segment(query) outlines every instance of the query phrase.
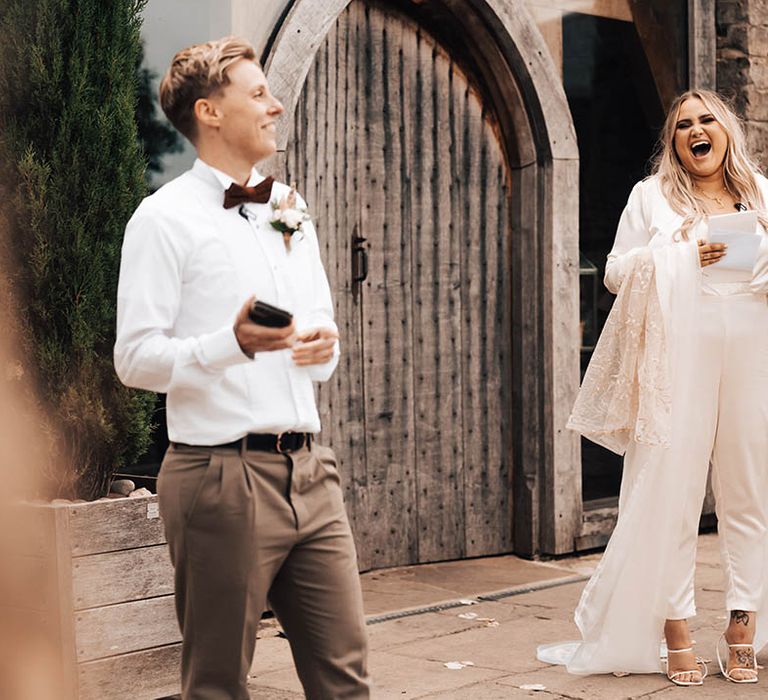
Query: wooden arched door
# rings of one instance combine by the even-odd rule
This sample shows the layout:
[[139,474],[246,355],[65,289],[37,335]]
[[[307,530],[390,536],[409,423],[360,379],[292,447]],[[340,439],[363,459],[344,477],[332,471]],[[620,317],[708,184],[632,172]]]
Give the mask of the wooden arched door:
[[341,14],[317,52],[297,106],[286,156],[287,180],[297,182],[316,221],[322,253],[331,284],[342,341],[342,359],[333,380],[321,389],[322,439],[335,448],[340,459],[347,504],[363,569],[507,552],[512,549],[512,465],[511,248],[510,197],[512,172],[506,165],[494,119],[468,76],[445,49],[412,19],[380,2],[354,0]]

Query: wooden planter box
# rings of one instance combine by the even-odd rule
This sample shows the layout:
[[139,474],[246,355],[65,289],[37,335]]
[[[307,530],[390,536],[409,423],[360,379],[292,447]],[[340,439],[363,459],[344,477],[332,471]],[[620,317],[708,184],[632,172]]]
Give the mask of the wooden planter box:
[[152,700],[179,692],[180,635],[175,615],[172,571],[156,495],[76,504],[64,503],[35,507],[41,523],[46,560],[52,572],[48,608],[62,655],[65,685],[70,687],[69,694],[60,694],[63,700]]

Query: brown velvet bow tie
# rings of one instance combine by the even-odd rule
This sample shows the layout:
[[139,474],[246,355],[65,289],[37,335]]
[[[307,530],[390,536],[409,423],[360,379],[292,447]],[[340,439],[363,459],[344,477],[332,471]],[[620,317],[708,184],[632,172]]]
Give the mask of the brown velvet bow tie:
[[274,178],[270,177],[266,177],[263,181],[252,187],[242,186],[233,182],[224,194],[224,201],[223,206],[227,209],[241,205],[248,202],[261,203],[267,203],[270,198]]

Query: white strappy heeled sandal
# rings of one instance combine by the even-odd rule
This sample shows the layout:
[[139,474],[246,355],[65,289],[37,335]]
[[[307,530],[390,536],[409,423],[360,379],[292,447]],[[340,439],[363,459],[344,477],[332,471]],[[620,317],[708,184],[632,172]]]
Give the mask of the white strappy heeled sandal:
[[[758,682],[758,674],[757,663],[753,644],[728,644],[724,633],[718,641],[716,649],[717,660],[722,674],[728,681],[740,684],[752,684]],[[738,648],[748,648],[750,652],[744,662],[749,663],[751,660],[751,666],[736,666],[728,670],[723,664],[720,652],[721,641],[725,641],[728,650]],[[746,678],[734,678],[731,674],[735,671],[744,671],[753,674]]]
[[[670,673],[668,669],[668,659],[667,662],[667,669],[666,674],[668,679],[676,685],[684,687],[693,686],[701,686],[708,673],[708,669],[706,663],[697,657],[695,660],[697,667],[696,669],[685,669]],[[702,677],[696,681],[683,681],[677,679],[684,674],[694,674],[699,673]],[[693,647],[681,649],[671,649],[667,648],[667,654],[680,653],[687,653],[693,651]]]

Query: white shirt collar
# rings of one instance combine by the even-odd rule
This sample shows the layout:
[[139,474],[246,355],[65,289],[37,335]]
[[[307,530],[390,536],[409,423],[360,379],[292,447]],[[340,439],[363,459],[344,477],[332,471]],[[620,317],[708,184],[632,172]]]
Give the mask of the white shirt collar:
[[[227,190],[235,181],[232,177],[208,164],[200,158],[196,158],[192,170],[206,179],[210,180],[212,174],[221,186],[223,190]],[[254,186],[266,178],[253,167],[246,186]]]

